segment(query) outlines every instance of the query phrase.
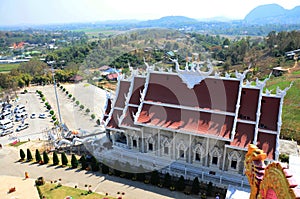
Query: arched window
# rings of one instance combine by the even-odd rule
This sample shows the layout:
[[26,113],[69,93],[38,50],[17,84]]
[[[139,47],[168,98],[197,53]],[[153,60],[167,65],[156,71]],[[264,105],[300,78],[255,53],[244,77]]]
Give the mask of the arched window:
[[241,159],[241,157],[240,153],[236,151],[231,151],[233,152],[230,152],[228,156],[229,162],[229,170],[238,170]]
[[222,154],[221,150],[217,147],[215,147],[211,150],[210,155],[210,165],[213,166],[219,167],[220,163],[220,159],[222,155]]
[[187,147],[185,145],[183,141],[181,141],[177,146],[177,158],[180,159],[184,160],[186,157],[186,153]]
[[147,142],[147,151],[151,152],[155,150],[155,143],[153,137],[152,136],[148,138],[146,142]]
[[131,143],[131,148],[139,148],[139,136],[135,134],[134,133],[131,137],[130,135]]
[[194,161],[200,163],[202,163],[202,158],[204,157],[205,151],[202,145],[199,143],[200,144],[196,144],[193,151],[194,157]]
[[165,155],[170,155],[170,143],[167,137],[166,136],[161,144],[162,150],[162,154]]

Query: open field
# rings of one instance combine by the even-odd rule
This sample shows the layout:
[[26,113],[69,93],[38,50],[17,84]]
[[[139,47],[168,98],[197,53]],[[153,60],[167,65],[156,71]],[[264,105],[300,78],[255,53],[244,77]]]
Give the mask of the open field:
[[88,193],[88,191],[86,190],[78,189],[66,186],[59,186],[55,183],[51,184],[52,183],[46,183],[45,185],[39,186],[40,192],[41,190],[41,195],[46,197],[48,199],[55,199],[60,198],[63,196],[72,196],[73,198],[80,199],[84,198],[85,199],[89,199],[102,198],[104,197],[109,199],[113,199],[113,197],[111,197],[103,195],[96,193]]
[[18,68],[20,64],[18,63],[16,64],[0,64],[0,73],[10,72],[12,69]]

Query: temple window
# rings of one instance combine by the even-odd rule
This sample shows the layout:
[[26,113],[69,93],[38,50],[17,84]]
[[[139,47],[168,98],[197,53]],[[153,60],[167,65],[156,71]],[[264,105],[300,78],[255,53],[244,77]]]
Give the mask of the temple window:
[[178,146],[177,144],[177,150],[178,152],[177,157],[180,159],[184,159],[186,156],[186,148],[182,140],[181,142]]
[[233,151],[228,154],[229,164],[229,169],[232,170],[236,170],[234,171],[238,170],[239,166],[238,166],[241,160],[241,154],[240,156],[239,152],[235,151]]
[[169,154],[169,147],[168,146],[164,146],[164,154],[167,155]]
[[149,151],[153,151],[153,144],[151,143],[149,143],[148,148]]
[[137,148],[137,140],[135,139],[133,139],[133,147],[136,148]]
[[217,168],[220,164],[220,161],[218,160],[222,157],[222,153],[220,149],[219,149],[217,146],[213,148],[210,153],[210,165],[217,166]]
[[179,150],[180,158],[184,158],[184,150]]
[[200,162],[202,162],[202,158],[204,155],[205,151],[202,145],[199,143],[200,144],[196,144],[193,151],[194,153],[194,161],[202,163]]
[[161,144],[162,154],[165,155],[169,155],[170,144],[167,137],[166,136]]

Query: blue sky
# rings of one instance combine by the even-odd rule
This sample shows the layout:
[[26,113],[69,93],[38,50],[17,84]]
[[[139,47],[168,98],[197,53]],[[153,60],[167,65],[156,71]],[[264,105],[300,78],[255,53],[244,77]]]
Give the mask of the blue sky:
[[300,4],[300,0],[211,0],[207,1],[195,0],[186,0],[182,1],[168,0],[82,0],[0,0],[0,25],[42,24],[57,23],[80,22],[91,22],[108,20],[131,19],[145,20],[146,19],[157,19],[164,16],[177,15],[185,16],[198,19],[204,18],[219,17],[219,16],[236,19],[243,19],[251,10],[257,6],[265,4],[277,3],[287,9],[291,9]]

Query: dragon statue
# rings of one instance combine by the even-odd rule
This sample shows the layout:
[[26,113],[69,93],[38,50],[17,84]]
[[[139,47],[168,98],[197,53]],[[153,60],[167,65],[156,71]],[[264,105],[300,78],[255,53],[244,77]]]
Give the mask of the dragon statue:
[[259,149],[256,145],[250,144],[248,148],[248,151],[245,157],[245,172],[251,187],[250,199],[300,199],[300,189],[297,188],[297,184],[295,180],[287,167],[287,165],[279,162],[274,162],[266,166],[264,162],[267,156],[263,151]]

